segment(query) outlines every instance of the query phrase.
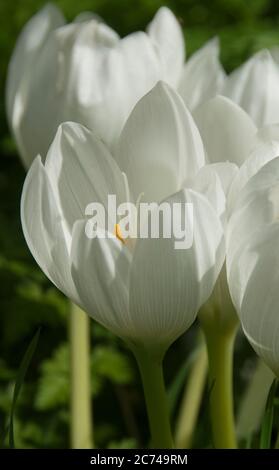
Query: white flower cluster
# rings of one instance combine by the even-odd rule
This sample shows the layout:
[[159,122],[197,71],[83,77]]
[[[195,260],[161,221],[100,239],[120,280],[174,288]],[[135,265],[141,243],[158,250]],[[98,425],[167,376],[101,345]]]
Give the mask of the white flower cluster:
[[[214,38],[185,62],[184,40],[178,21],[167,8],[160,9],[145,32],[136,32],[122,39],[106,25],[94,17],[66,25],[61,13],[53,6],[47,6],[31,19],[20,36],[10,63],[7,86],[7,114],[25,166],[30,167],[23,190],[21,212],[24,234],[31,252],[42,269],[57,287],[98,321],[123,338],[144,345],[169,345],[193,323],[201,307],[211,295],[224,265],[232,301],[248,340],[275,373],[279,374],[279,67],[276,55],[263,50],[227,77],[218,59],[219,43]],[[116,223],[116,237],[102,237],[105,226],[100,222],[100,235],[89,240],[85,233],[86,218],[85,209],[92,202],[101,204],[108,211],[108,195],[115,195],[118,204],[143,200],[147,202],[191,203],[193,207],[193,243],[188,250],[175,250],[173,238],[139,238],[132,241],[123,237]]]

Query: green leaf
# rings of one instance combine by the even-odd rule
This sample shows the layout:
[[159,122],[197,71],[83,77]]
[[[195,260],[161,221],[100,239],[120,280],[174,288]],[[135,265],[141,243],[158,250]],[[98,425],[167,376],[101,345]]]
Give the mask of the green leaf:
[[40,377],[38,385],[37,392],[35,399],[35,408],[40,411],[48,411],[55,408],[67,406],[70,396],[70,366],[69,368],[70,358],[69,347],[67,343],[62,343],[53,353],[51,357],[45,360],[40,367]]
[[260,449],[270,449],[271,445],[271,439],[273,423],[275,402],[274,404],[277,385],[277,378],[273,382],[268,395],[267,402],[264,415],[261,431],[260,442]]
[[10,416],[9,431],[9,444],[10,448],[15,448],[14,437],[14,431],[13,422],[15,409],[17,400],[23,383],[28,369],[35,351],[37,346],[40,334],[41,328],[39,328],[33,337],[25,353],[21,363],[19,369],[15,384],[12,404]]
[[130,362],[130,356],[114,347],[102,346],[99,345],[94,347],[92,358],[92,372],[93,376],[102,379],[107,379],[114,383],[119,385],[123,385],[130,384],[133,380],[134,376],[134,372]]

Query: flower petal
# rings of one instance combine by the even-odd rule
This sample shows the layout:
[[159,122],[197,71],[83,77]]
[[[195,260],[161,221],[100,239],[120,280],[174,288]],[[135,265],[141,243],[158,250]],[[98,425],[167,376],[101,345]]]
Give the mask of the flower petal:
[[[162,73],[160,61],[149,37],[145,33],[139,32],[130,35],[119,41],[117,45],[106,54],[99,54],[98,66],[93,78],[93,85],[96,80],[98,86],[98,93],[92,89],[92,97],[87,108],[91,116],[90,127],[98,132],[107,144],[114,149],[120,133],[128,116],[139,99],[152,88],[161,77]],[[93,107],[91,110],[91,103]]]
[[34,63],[37,67],[37,60],[46,41],[51,32],[60,26],[64,24],[64,19],[59,9],[52,4],[48,4],[43,8],[27,23],[19,37],[10,62],[8,70],[6,93],[6,107],[10,126],[14,133],[25,167],[28,168],[36,155],[30,155],[27,150],[26,152],[24,138],[21,134],[20,127],[23,113],[28,101],[28,95],[34,71]]
[[225,223],[226,215],[226,200],[229,189],[234,178],[238,171],[237,165],[229,162],[221,162],[213,164],[209,164],[202,167],[192,180],[188,182],[188,186],[204,195],[205,195],[215,209],[217,213],[223,220]]
[[180,97],[172,89],[160,81],[151,91],[138,102],[128,119],[120,137],[119,145],[116,151],[116,160],[122,170],[126,173],[135,195],[144,193],[144,199],[148,201],[158,201],[180,189],[185,179],[191,177],[204,163],[204,155],[202,142],[199,133],[191,116],[186,109]]
[[94,134],[84,127],[79,124],[67,122],[61,125],[58,130],[52,145],[47,155],[45,166],[48,175],[58,204],[61,207],[70,231],[76,220],[85,218],[85,209],[89,203],[100,202],[107,211],[108,205],[108,195],[116,195],[116,206],[127,201],[125,183],[123,176],[120,170],[103,143]]
[[[146,343],[153,342],[156,337],[159,344],[168,345],[188,328],[194,320],[200,307],[210,295],[224,260],[224,254],[223,233],[220,221],[212,207],[205,197],[191,190],[183,190],[164,201],[172,205],[174,203],[193,203],[193,223],[186,218],[182,218],[182,226],[193,226],[193,245],[187,249],[175,249],[175,243],[176,239],[172,231],[172,238],[158,238],[138,239],[132,263],[130,287],[130,310],[133,322],[139,338],[143,338]],[[169,217],[164,223],[172,224]]]
[[252,118],[256,124],[260,127],[264,125],[268,125],[279,121],[279,92],[278,88],[279,74],[279,67],[274,61],[271,55],[266,49],[256,54],[228,77],[225,83],[222,93],[227,96],[241,106]]
[[265,165],[252,177],[248,181],[239,194],[232,213],[227,229],[227,263],[229,271],[235,258],[250,239],[254,232],[261,230],[263,226],[271,223],[278,219],[279,215],[279,206],[278,202],[279,188],[279,157],[272,160]]
[[92,19],[98,22],[102,23],[104,22],[102,18],[98,15],[90,11],[84,11],[80,13],[74,18],[73,22],[76,23],[91,21]]
[[204,46],[191,56],[184,66],[184,68],[178,90],[182,97],[187,107],[192,110],[205,101],[215,96],[222,89],[225,77],[225,73],[219,61],[219,43],[218,38],[214,38],[206,43]]
[[265,142],[272,141],[279,141],[279,124],[272,124],[274,125],[265,126],[259,129],[256,136],[256,144],[258,144],[264,141]]
[[238,173],[234,179],[231,185],[228,197],[228,211],[231,212],[236,204],[238,198],[249,179],[253,177],[262,167],[275,158],[279,156],[279,142],[271,141],[265,142],[263,141],[253,149],[249,156],[245,161],[241,167]]
[[25,153],[31,160],[39,153],[45,156],[60,123],[66,121],[74,121],[84,125],[93,130],[109,145],[113,147],[130,112],[139,98],[152,88],[160,77],[161,69],[159,57],[146,33],[135,33],[120,41],[117,34],[107,26],[95,20],[85,22],[70,24],[53,32],[45,43],[30,78],[30,92],[26,104],[23,108],[19,125]]
[[247,157],[253,143],[257,129],[248,115],[238,106],[227,98],[220,96],[213,98],[196,109],[193,115],[203,139],[209,162],[213,163],[227,160],[240,166]]
[[235,260],[229,278],[229,288],[240,318],[244,332],[252,346],[274,372],[278,377],[279,373],[279,318],[278,314],[279,292],[279,223],[266,226],[263,230],[256,232]]
[[43,271],[56,286],[69,297],[78,303],[78,297],[71,278],[69,253],[70,247],[70,235],[67,229],[62,215],[56,203],[48,177],[44,167],[39,156],[33,163],[27,175],[24,185],[21,202],[21,218],[24,236],[31,252],[36,261]]
[[162,78],[172,86],[176,87],[180,78],[184,61],[185,52],[184,39],[180,25],[173,13],[167,7],[161,7],[157,12],[151,23],[149,25],[147,29],[148,34],[157,48],[163,64],[163,73]]
[[109,238],[107,232],[103,231],[99,231],[97,237],[92,239],[87,238],[85,231],[85,221],[78,221],[75,225],[73,231],[73,240],[71,253],[72,263],[72,275],[77,290],[82,301],[82,307],[90,316],[121,337],[130,336],[131,332],[131,324],[129,316],[128,307],[129,292],[128,290],[129,270],[131,259],[131,254],[124,244],[116,238]]

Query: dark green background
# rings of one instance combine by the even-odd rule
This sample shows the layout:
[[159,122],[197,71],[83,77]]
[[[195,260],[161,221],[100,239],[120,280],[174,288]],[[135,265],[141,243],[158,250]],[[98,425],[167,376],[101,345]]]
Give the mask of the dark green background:
[[[15,423],[15,437],[17,447],[68,447],[69,354],[67,343],[67,302],[44,277],[29,254],[22,236],[19,218],[19,200],[25,174],[17,155],[15,145],[9,135],[5,117],[4,90],[7,65],[18,34],[25,23],[45,2],[33,0],[20,0],[8,1],[0,0],[0,263],[0,434],[4,430],[10,408],[14,381],[22,355],[38,326],[42,324],[42,334],[18,404]],[[61,0],[55,2],[63,11],[68,21],[83,10],[94,11],[122,35],[138,29],[144,29],[160,5],[170,6],[178,17],[185,32],[188,55],[210,37],[217,35],[221,37],[222,61],[227,71],[231,70],[258,49],[279,44],[279,2],[275,0],[175,0],[162,2],[158,0]],[[95,439],[98,447],[146,445],[148,439],[147,426],[141,389],[136,368],[133,360],[121,342],[92,322],[92,342],[94,349],[92,360],[92,378],[95,414]],[[167,384],[171,386],[193,347],[195,334],[195,327],[185,338],[181,338],[172,348],[167,357],[165,365]],[[236,360],[238,364],[235,385],[237,401],[254,365],[254,356],[244,340],[238,342]],[[206,393],[195,440],[195,446],[211,446],[211,440],[207,417],[207,398]]]

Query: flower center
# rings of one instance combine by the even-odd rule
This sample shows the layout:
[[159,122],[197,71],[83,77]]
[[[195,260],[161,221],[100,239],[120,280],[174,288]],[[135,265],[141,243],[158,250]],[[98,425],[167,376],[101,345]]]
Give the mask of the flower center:
[[120,224],[116,223],[118,224],[115,224],[114,230],[114,234],[118,240],[120,240],[124,245],[125,243],[125,239],[124,239],[120,228]]

